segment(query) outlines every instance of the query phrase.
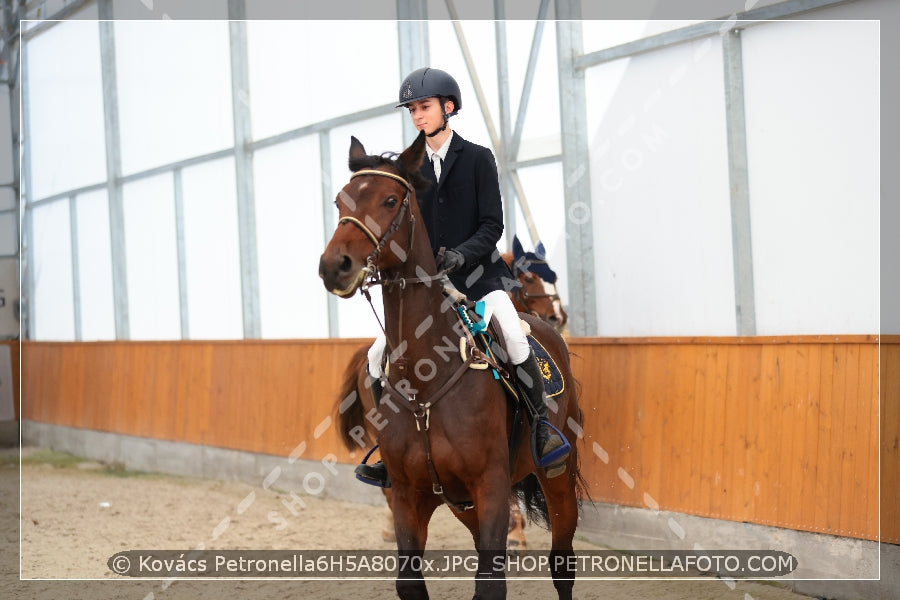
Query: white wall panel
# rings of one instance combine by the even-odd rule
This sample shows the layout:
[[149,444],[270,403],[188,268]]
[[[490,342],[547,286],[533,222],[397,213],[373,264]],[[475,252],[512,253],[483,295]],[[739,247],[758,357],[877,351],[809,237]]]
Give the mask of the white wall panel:
[[593,219],[599,335],[608,336],[680,335],[731,335],[735,334],[734,298],[721,45],[718,38],[689,42],[629,59],[618,60],[589,69],[586,74],[593,210],[567,215],[568,219]]
[[263,338],[328,337],[327,297],[318,277],[318,259],[324,247],[322,220],[321,177],[317,136],[310,136],[255,152],[254,169],[261,322]]
[[235,175],[233,159],[225,159],[194,166],[183,171],[183,193],[188,314],[190,337],[194,339],[239,339],[243,337],[240,268]]
[[75,340],[71,246],[71,236],[68,201],[61,201],[34,208],[32,212],[34,239],[32,274],[34,284],[33,295],[30,299],[31,309],[36,316],[31,334],[33,340]]
[[99,47],[98,22],[72,21],[59,24],[27,43],[29,104],[26,108],[30,130],[25,142],[30,144],[30,155],[32,162],[30,199],[35,200],[67,190],[103,181],[106,176],[103,105]]
[[220,21],[168,21],[117,21],[115,31],[122,170],[126,174],[233,146],[230,62],[228,24]]
[[111,248],[108,203],[106,191],[102,191],[81,195],[76,199],[77,225],[78,278],[81,301],[81,338],[86,341],[115,339],[115,327],[113,297]]
[[758,333],[765,334],[877,333],[878,329],[879,240],[878,24],[874,22],[792,22],[765,23],[744,31],[743,40],[751,216]]
[[171,175],[167,174],[123,185],[126,259],[128,277],[127,286],[131,338],[136,340],[177,339],[181,338],[175,219],[175,208]]

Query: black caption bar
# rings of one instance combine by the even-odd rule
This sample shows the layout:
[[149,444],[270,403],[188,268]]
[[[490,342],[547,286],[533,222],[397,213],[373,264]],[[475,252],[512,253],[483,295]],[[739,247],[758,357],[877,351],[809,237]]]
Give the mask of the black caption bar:
[[[411,568],[429,576],[475,576],[479,571],[478,554],[473,551],[427,551],[421,556],[400,556],[396,551],[352,550],[206,550],[181,551],[164,550],[132,550],[116,553],[107,562],[109,569],[118,575],[130,577],[165,578],[175,577],[198,578],[394,578],[399,571]],[[549,577],[554,569],[579,578],[664,577],[695,577],[701,575],[717,575],[722,577],[763,579],[788,575],[798,567],[798,561],[793,555],[780,551],[710,551],[579,551],[573,556],[552,556],[546,551],[528,551],[512,555],[498,554],[490,558],[488,569],[505,571],[508,577]]]

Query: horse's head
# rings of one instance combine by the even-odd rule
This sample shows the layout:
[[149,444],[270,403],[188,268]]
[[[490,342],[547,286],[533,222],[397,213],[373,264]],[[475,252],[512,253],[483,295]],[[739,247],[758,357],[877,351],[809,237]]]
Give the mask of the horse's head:
[[[418,171],[425,152],[425,136],[422,132],[412,145],[397,157],[386,155],[367,155],[363,145],[353,136],[349,152],[350,180],[337,195],[335,204],[339,210],[338,226],[320,258],[319,273],[327,290],[341,297],[351,297],[367,278],[377,273],[398,269],[407,262],[413,247],[413,234],[419,213],[415,195],[415,187],[420,187],[425,183]],[[425,260],[434,260],[429,251]],[[425,236],[424,229],[420,227],[421,236]],[[419,265],[427,270],[429,265]]]
[[562,332],[567,322],[567,315],[562,306],[556,286],[558,276],[548,265],[543,245],[539,242],[535,252],[525,252],[517,237],[513,238],[513,252],[504,257],[522,286],[513,293],[513,300],[519,311],[532,314],[552,325],[558,331]]

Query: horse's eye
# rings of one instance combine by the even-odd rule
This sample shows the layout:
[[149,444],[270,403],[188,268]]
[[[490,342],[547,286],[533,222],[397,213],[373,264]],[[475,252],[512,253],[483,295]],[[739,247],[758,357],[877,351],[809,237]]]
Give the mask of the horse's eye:
[[530,273],[526,273],[524,277],[526,281],[526,282],[531,283],[534,281],[534,275]]
[[395,207],[398,202],[397,198],[393,196],[391,196],[384,201],[384,206],[388,208],[392,208]]

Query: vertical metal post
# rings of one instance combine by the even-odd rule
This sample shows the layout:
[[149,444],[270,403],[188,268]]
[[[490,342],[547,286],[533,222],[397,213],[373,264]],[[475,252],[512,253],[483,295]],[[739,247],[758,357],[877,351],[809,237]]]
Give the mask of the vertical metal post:
[[19,206],[21,223],[22,243],[19,250],[20,262],[20,326],[22,339],[34,339],[36,320],[34,306],[35,291],[34,266],[35,257],[34,242],[33,213],[28,205],[33,189],[31,171],[32,158],[31,145],[30,108],[30,92],[28,62],[28,43],[23,41],[19,49],[20,70],[21,110],[22,130],[20,136],[22,147],[21,179],[19,193]]
[[729,176],[730,190],[736,325],[737,335],[744,336],[756,335],[755,299],[753,269],[746,132],[742,68],[742,56],[740,30],[732,29],[722,35]]
[[243,334],[245,339],[252,339],[261,337],[261,321],[259,307],[258,267],[252,154],[247,145],[252,141],[249,88],[249,72],[247,50],[246,13],[245,0],[229,0],[228,5],[230,42],[235,165],[242,300]]
[[[332,178],[330,131],[321,131],[319,135],[319,144],[321,184],[323,207],[323,218],[324,240],[328,240],[332,237],[335,228],[334,207],[332,201],[335,195],[333,191]],[[339,320],[337,296],[327,293],[328,333],[329,337],[339,337]]]
[[83,341],[82,322],[82,313],[80,271],[78,226],[77,215],[77,201],[76,196],[72,195],[68,199],[69,218],[70,230],[70,247],[72,279],[73,309],[74,337],[75,341]]
[[509,140],[511,136],[510,115],[510,104],[507,43],[505,21],[505,0],[494,0],[495,34],[495,44],[497,67],[499,106],[499,143],[496,149],[498,154],[499,180],[501,195],[503,200],[507,246],[508,251],[512,246],[512,238],[516,231],[515,195],[511,182],[510,164],[514,159],[509,154]]
[[100,0],[98,4],[99,14],[100,54],[104,109],[107,180],[107,194],[109,213],[116,339],[125,340],[130,339],[129,306],[127,284],[127,266],[126,261],[124,212],[121,179],[121,156],[117,90],[117,83],[113,12],[112,0]]
[[185,229],[183,197],[182,169],[180,167],[173,170],[173,184],[175,215],[176,243],[176,250],[179,292],[180,334],[182,339],[190,339],[186,260]]
[[[427,3],[419,0],[397,0],[398,35],[400,70],[401,80],[396,81],[398,90],[403,78],[416,69],[428,66],[430,60],[428,42]],[[413,142],[418,132],[409,118],[402,118],[404,146]]]
[[583,53],[580,0],[556,0],[556,19],[562,146],[562,157],[566,219],[566,240],[570,307],[568,311],[571,321],[571,334],[577,336],[594,336],[598,334],[594,262],[593,227],[589,153],[586,129],[586,102],[584,72],[575,68],[575,59]]

